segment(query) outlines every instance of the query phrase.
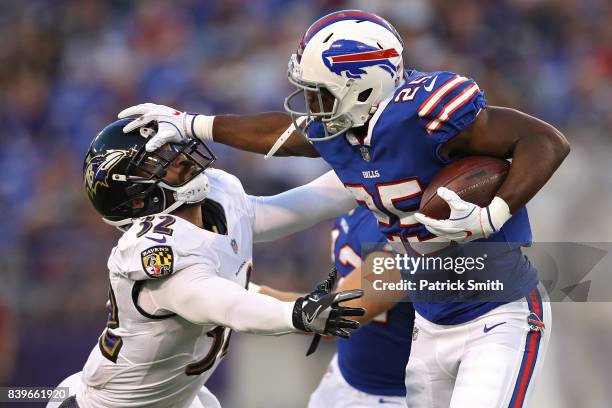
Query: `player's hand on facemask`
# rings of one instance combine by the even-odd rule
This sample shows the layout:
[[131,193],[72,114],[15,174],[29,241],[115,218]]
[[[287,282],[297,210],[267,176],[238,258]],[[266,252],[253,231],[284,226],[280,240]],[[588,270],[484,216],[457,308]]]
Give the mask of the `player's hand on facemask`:
[[145,147],[148,152],[155,151],[160,147],[167,143],[179,143],[184,142],[188,139],[197,137],[204,140],[206,137],[199,134],[195,128],[196,123],[195,119],[199,116],[203,119],[199,124],[203,131],[212,133],[212,116],[206,116],[195,113],[182,112],[167,106],[150,103],[145,103],[126,108],[118,114],[118,118],[125,118],[137,116],[134,120],[125,126],[122,130],[126,133],[143,126],[153,121],[158,122],[158,131],[147,143]]
[[416,213],[415,217],[418,222],[424,225],[429,232],[439,237],[460,243],[467,242],[481,238],[487,238],[492,234],[497,232],[502,226],[511,216],[507,203],[499,197],[495,197],[489,206],[484,208],[469,202],[462,200],[455,192],[444,187],[440,187],[437,191],[438,196],[447,202],[451,210],[449,218],[444,220],[437,220],[420,213]]
[[331,292],[335,284],[337,277],[337,270],[333,268],[327,279],[319,284],[314,291],[307,295],[296,300],[293,311],[293,324],[298,329],[307,332],[312,332],[323,335],[329,335],[349,338],[351,333],[346,329],[356,329],[360,326],[358,322],[344,317],[365,315],[365,309],[342,306],[339,303],[359,298],[363,296],[363,291],[358,289],[335,293]]

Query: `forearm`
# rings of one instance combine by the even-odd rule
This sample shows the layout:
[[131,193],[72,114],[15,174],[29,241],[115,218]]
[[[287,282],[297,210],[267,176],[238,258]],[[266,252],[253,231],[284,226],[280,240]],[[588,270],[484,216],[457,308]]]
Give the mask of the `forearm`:
[[296,331],[292,322],[293,303],[280,301],[271,297],[256,293],[250,292],[233,282],[219,277],[191,276],[183,276],[179,274],[170,278],[151,294],[156,306],[160,309],[171,311],[191,322],[197,324],[215,324],[231,328],[238,331],[272,335],[282,334]]
[[274,196],[258,197],[250,196],[254,211],[254,241],[269,241],[278,239],[310,227],[324,220],[333,218],[350,210],[356,206],[355,200],[331,170],[312,182]]
[[232,303],[227,305],[227,309],[224,315],[218,317],[219,324],[230,327],[238,331],[260,334],[276,335],[298,331],[294,327],[292,321],[292,314],[295,299],[286,299],[283,301],[264,294],[260,294],[244,291]]
[[[398,300],[394,299],[390,299],[386,301],[374,301],[368,298],[368,296],[365,296],[345,303],[346,306],[364,308],[366,311],[364,315],[353,317],[353,319],[358,321],[363,324],[370,322],[376,317],[394,307]],[[361,267],[359,267],[354,269],[351,273],[341,280],[338,285],[337,291],[343,291],[362,288],[361,281]],[[404,300],[404,296],[400,299]]]
[[[215,117],[212,123],[212,135],[214,141],[244,150],[262,154],[266,154],[279,137],[292,123],[290,116],[286,113],[274,112],[247,115],[220,115]],[[295,131],[275,155],[280,156],[299,156],[318,157],[316,150]],[[196,124],[202,120],[198,117]]]

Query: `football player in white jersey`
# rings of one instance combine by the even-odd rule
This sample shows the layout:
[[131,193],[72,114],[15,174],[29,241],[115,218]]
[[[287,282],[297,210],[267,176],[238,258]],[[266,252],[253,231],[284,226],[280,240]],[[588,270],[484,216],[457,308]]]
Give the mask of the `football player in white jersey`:
[[84,164],[85,189],[93,205],[107,223],[126,230],[111,252],[108,263],[110,281],[107,324],[82,371],[64,380],[59,387],[69,387],[71,397],[61,403],[49,403],[48,407],[112,408],[141,407],[220,407],[219,402],[203,385],[227,350],[232,330],[269,335],[304,332],[345,337],[360,324],[346,317],[363,315],[365,309],[342,306],[338,303],[361,297],[361,290],[332,293],[332,279],[323,282],[311,293],[292,302],[285,302],[247,290],[252,263],[252,242],[279,238],[351,209],[356,203],[349,193],[337,195],[341,183],[331,172],[304,186],[270,197],[247,196],[238,178],[220,170],[209,168],[215,157],[203,143],[194,139],[184,143],[165,145],[153,152],[146,152],[144,145],[156,124],[124,134],[122,130],[130,121],[124,119],[110,124],[93,139]]

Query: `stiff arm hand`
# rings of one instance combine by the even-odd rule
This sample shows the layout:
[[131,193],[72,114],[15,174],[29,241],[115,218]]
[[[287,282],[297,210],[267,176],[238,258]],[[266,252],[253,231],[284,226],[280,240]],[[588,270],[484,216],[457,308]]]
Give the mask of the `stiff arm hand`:
[[[158,126],[158,131],[147,143],[145,147],[148,152],[154,151],[163,145],[169,143],[180,143],[185,141],[190,138],[194,138],[207,139],[201,135],[210,134],[209,139],[212,139],[212,116],[207,116],[196,113],[182,112],[170,107],[149,103],[136,105],[123,110],[118,115],[119,118],[125,118],[134,117],[136,118],[122,129],[126,133],[153,122],[157,122]],[[198,125],[199,132],[195,130]],[[196,122],[196,118],[201,119]]]

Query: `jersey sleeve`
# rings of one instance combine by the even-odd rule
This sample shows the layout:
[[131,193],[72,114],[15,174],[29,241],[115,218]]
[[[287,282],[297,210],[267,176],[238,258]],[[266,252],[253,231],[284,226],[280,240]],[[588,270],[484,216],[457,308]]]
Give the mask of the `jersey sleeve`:
[[214,324],[229,327],[237,331],[268,335],[278,335],[296,331],[292,322],[293,302],[282,302],[272,297],[261,294],[251,292],[232,281],[216,276],[212,276],[206,267],[193,266],[188,268],[182,273],[152,284],[150,294],[152,301],[158,309],[172,312],[195,324]]
[[254,221],[254,240],[258,242],[275,240],[308,228],[324,220],[332,218],[355,207],[356,203],[352,195],[344,186],[333,171],[329,171],[318,178],[309,183],[273,196],[258,197],[250,196]]
[[462,131],[473,122],[480,111],[486,107],[486,100],[483,92],[475,81],[458,74],[450,72],[441,72],[434,75],[432,79],[425,83],[424,88],[427,93],[425,98],[420,103],[417,113],[420,121],[430,137],[440,144],[445,142]]
[[244,187],[238,177],[222,170],[212,168],[214,169],[208,169],[206,173],[210,181],[211,188],[221,189],[226,194],[232,197],[233,204],[239,208],[239,212],[247,215],[251,221],[252,226],[254,222],[254,218],[252,204],[249,199],[249,195],[245,192]]
[[[194,265],[204,265],[211,275],[216,275],[220,267],[220,261],[215,251],[210,250],[211,241],[207,236],[198,232],[197,227],[180,218],[169,215],[160,214],[155,216],[141,218],[123,235],[109,257],[108,266],[110,272],[122,275],[132,280],[142,280],[166,278]],[[159,231],[159,225],[163,225],[166,229],[161,232],[151,232],[157,225]],[[149,233],[141,233],[151,225]]]

